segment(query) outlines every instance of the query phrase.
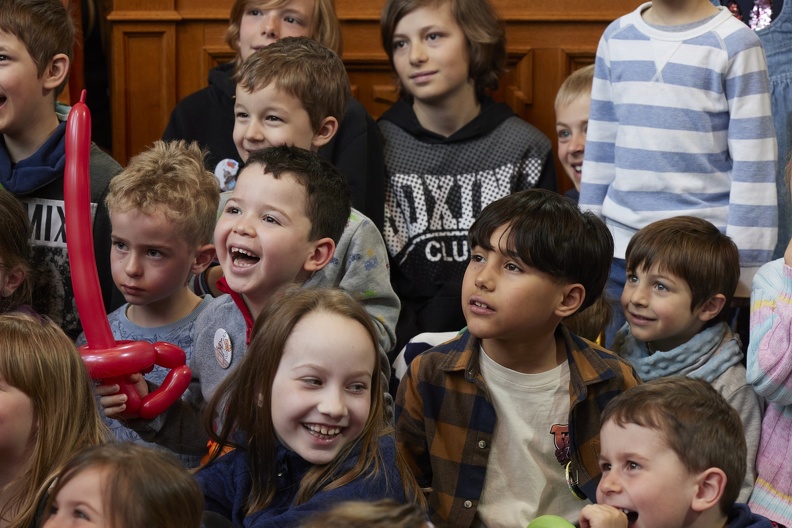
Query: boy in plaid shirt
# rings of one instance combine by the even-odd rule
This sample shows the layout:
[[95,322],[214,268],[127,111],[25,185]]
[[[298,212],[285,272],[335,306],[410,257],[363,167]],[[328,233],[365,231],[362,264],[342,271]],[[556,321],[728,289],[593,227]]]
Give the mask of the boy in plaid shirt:
[[486,206],[469,231],[471,258],[462,283],[462,306],[468,327],[461,335],[414,358],[397,391],[396,423],[398,444],[422,487],[427,487],[431,519],[436,524],[455,526],[524,526],[538,515],[553,513],[576,523],[582,500],[594,500],[600,473],[598,462],[600,413],[609,400],[640,381],[630,365],[613,354],[573,334],[560,324],[562,319],[592,304],[601,293],[609,271],[613,241],[605,225],[590,213],[582,213],[574,204],[554,192],[534,189],[514,193]]

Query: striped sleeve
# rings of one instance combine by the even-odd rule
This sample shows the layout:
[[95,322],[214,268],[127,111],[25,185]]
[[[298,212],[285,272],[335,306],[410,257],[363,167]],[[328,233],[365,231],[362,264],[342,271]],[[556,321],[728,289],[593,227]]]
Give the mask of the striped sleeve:
[[736,31],[722,37],[729,56],[729,65],[725,78],[725,93],[729,107],[728,147],[732,161],[730,201],[726,232],[734,241],[740,251],[741,271],[741,283],[746,293],[753,277],[759,267],[770,260],[777,241],[777,202],[776,185],[777,143],[772,119],[766,58],[758,38],[753,32]]

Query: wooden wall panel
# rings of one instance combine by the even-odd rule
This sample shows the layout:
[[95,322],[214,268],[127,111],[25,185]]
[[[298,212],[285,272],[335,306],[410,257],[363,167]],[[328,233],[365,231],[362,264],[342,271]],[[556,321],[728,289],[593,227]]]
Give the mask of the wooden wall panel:
[[[113,10],[109,17],[113,36],[111,57],[113,112],[114,155],[122,164],[160,136],[176,101],[206,85],[208,73],[213,66],[231,59],[232,55],[223,39],[232,0],[113,0]],[[493,0],[506,26],[509,70],[494,96],[498,100],[505,101],[522,117],[536,126],[555,142],[555,121],[553,103],[557,89],[569,73],[593,61],[598,40],[608,23],[638,6],[641,0],[558,0],[547,2],[536,0]],[[335,0],[344,36],[344,58],[355,95],[376,119],[395,101],[394,77],[380,44],[379,17],[384,0]],[[569,189],[570,185],[557,163],[560,190]]]
[[159,138],[166,124],[172,108],[176,104],[175,59],[175,27],[171,24],[139,23],[120,23],[113,27],[113,41],[112,86],[111,91],[113,122],[113,155],[123,163],[142,150],[154,140]]

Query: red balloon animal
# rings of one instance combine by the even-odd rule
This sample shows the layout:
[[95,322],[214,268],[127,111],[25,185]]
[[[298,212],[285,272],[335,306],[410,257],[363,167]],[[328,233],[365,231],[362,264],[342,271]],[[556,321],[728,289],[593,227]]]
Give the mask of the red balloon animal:
[[[69,112],[66,131],[66,157],[64,191],[66,236],[75,300],[87,341],[79,350],[90,376],[107,384],[119,384],[120,392],[127,395],[126,410],[120,417],[151,419],[162,413],[179,398],[189,385],[191,373],[186,364],[186,354],[178,346],[163,342],[151,343],[145,342],[115,341],[104,309],[93,249],[89,167],[91,118],[85,99],[86,94],[83,89],[80,100]],[[158,389],[141,398],[127,378],[132,374],[150,372],[157,365],[171,369]]]

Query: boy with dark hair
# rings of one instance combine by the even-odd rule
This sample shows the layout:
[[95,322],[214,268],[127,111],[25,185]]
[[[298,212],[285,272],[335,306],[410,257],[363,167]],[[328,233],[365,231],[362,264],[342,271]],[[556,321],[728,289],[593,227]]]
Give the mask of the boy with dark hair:
[[[60,325],[71,338],[76,338],[82,328],[76,309],[67,250],[64,217],[65,122],[70,109],[55,101],[66,86],[75,38],[75,28],[71,18],[60,0],[5,0],[0,11],[0,47],[2,58],[0,73],[0,184],[26,205],[33,229],[32,245],[34,266],[50,272],[51,300],[44,312]],[[109,263],[110,237],[110,224],[104,200],[110,178],[122,168],[93,143],[90,150],[91,199],[93,214],[94,251],[106,311],[116,308],[123,300],[113,286]]]
[[681,375],[705,380],[713,385],[739,413],[745,428],[747,444],[747,469],[739,499],[744,503],[748,500],[755,481],[755,462],[761,427],[762,403],[747,381],[740,341],[724,320],[726,309],[735,290],[740,273],[739,252],[734,242],[706,220],[688,216],[680,216],[652,223],[637,232],[628,245],[626,252],[627,279],[621,298],[622,309],[627,322],[616,334],[612,350],[630,362],[644,382],[661,377]]
[[396,414],[397,440],[421,486],[427,487],[431,520],[437,524],[451,522],[456,526],[492,525],[523,526],[540,514],[555,513],[576,521],[580,499],[593,498],[600,471],[596,458],[600,412],[611,398],[639,381],[629,364],[611,353],[573,334],[560,324],[562,319],[592,304],[600,294],[608,274],[612,240],[605,225],[590,213],[583,214],[571,201],[549,190],[524,190],[493,202],[484,209],[469,231],[472,256],[462,284],[462,306],[468,329],[457,337],[414,358],[398,388]]
[[600,464],[602,468],[602,477],[597,489],[597,504],[584,507],[580,514],[580,528],[625,528],[629,526],[648,528],[769,528],[776,525],[767,519],[752,513],[745,504],[735,504],[745,475],[746,446],[740,416],[713,387],[704,381],[682,377],[670,377],[651,381],[628,390],[610,401],[602,415]]

